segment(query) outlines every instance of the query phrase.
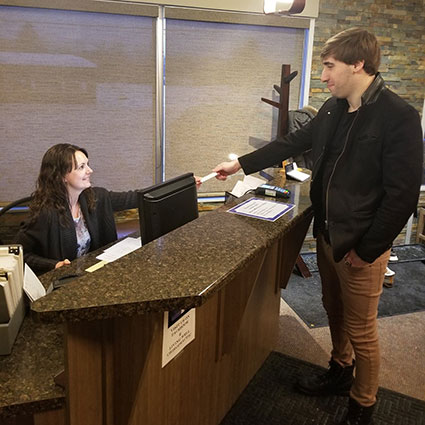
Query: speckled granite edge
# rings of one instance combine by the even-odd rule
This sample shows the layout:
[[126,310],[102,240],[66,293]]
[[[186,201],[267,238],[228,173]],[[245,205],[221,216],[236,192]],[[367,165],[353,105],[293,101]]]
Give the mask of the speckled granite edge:
[[72,309],[61,311],[48,311],[38,315],[36,311],[31,312],[32,317],[37,321],[49,323],[61,323],[67,321],[103,320],[118,317],[126,317],[154,312],[167,311],[197,307],[202,305],[202,297],[183,298],[160,300],[151,300],[140,303],[130,303],[118,304],[107,306],[94,306],[89,308],[77,309]]

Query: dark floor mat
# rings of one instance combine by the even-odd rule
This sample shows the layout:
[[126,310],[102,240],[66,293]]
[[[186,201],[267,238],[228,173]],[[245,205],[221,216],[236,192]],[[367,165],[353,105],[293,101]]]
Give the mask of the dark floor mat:
[[[390,264],[390,269],[396,272],[393,288],[384,288],[380,301],[378,311],[378,317],[385,317],[416,312],[425,310],[425,264],[421,261],[398,261],[400,262]],[[322,305],[321,296],[321,284],[320,277],[318,272],[313,272],[311,278],[303,278],[293,273],[289,280],[287,288],[282,290],[281,295],[285,301],[299,316],[309,327],[319,327],[328,325],[326,313]]]
[[[410,244],[406,245],[393,246],[392,251],[397,255],[398,259],[397,262],[391,264],[395,264],[401,262],[408,262],[412,261],[425,260],[425,244]],[[311,273],[312,272],[317,272],[318,270],[317,261],[315,252],[309,252],[307,253],[302,253],[301,256]]]
[[406,245],[394,246],[391,250],[398,256],[398,262],[408,262],[412,261],[425,260],[425,244],[414,244],[410,245]]
[[[278,353],[273,351],[231,409],[221,423],[222,425],[333,425],[337,421],[341,420],[346,411],[348,398],[335,396],[329,397],[309,397],[298,393],[292,388],[299,375],[322,372],[324,369],[319,366]],[[374,415],[375,425],[425,425],[425,402],[380,387],[378,394],[378,400]]]
[[309,253],[300,253],[301,257],[309,270],[311,273],[319,271],[318,270],[317,259],[316,252],[311,252]]

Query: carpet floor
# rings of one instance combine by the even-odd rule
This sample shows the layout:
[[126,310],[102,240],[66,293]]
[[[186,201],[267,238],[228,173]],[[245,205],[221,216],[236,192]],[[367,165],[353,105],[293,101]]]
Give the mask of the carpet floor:
[[[276,352],[272,352],[231,409],[220,424],[223,425],[332,425],[341,420],[346,411],[348,398],[335,396],[323,397],[309,397],[296,392],[293,387],[297,377],[304,374],[317,373],[323,371],[322,367]],[[425,425],[425,402],[380,387],[374,417],[375,425]]]
[[[425,310],[425,265],[423,261],[425,257],[425,245],[407,245],[393,249],[399,258],[398,262],[389,264],[390,268],[396,273],[393,287],[383,289],[378,309],[378,317],[388,317],[396,315],[412,313]],[[316,257],[315,252],[301,255],[312,273],[311,278],[304,278],[294,273],[291,276],[286,289],[282,290],[281,295],[286,302],[310,328],[328,326],[327,316],[321,301],[321,283],[319,274],[317,270]]]

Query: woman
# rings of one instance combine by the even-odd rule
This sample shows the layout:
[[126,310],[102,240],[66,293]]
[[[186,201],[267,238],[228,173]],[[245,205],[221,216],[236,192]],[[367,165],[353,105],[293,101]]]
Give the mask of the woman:
[[23,245],[25,262],[38,274],[69,264],[74,259],[116,240],[117,236],[113,212],[137,207],[137,192],[133,191],[123,192],[110,192],[103,188],[92,188],[90,178],[93,171],[89,165],[87,152],[78,146],[67,144],[57,144],[49,149],[43,157],[36,187],[30,207],[30,218],[22,227],[17,237],[17,242]]

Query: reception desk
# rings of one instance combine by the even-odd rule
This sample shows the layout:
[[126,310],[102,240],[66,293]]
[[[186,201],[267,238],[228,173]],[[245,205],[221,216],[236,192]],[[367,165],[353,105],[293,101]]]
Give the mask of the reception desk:
[[[229,205],[202,215],[197,219],[122,258],[91,273],[84,271],[97,262],[95,252],[75,261],[69,267],[50,272],[42,276],[42,283],[48,288],[60,275],[74,273],[80,277],[31,304],[31,317],[26,318],[12,355],[1,359],[0,416],[7,423],[91,425],[170,424],[219,424],[227,412],[274,347],[278,328],[280,288],[286,286],[312,217],[307,184],[286,185],[292,192],[292,198],[287,201],[296,207],[276,221],[270,222],[228,213]],[[163,368],[161,363],[164,312],[195,307],[195,339]],[[54,384],[53,378],[61,369],[65,390]],[[43,395],[38,391],[37,382],[44,390]]]

